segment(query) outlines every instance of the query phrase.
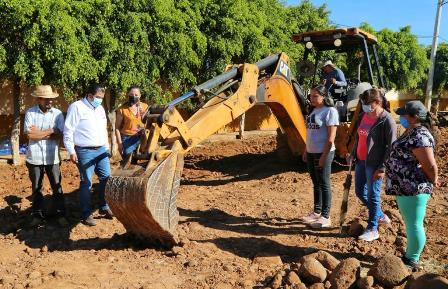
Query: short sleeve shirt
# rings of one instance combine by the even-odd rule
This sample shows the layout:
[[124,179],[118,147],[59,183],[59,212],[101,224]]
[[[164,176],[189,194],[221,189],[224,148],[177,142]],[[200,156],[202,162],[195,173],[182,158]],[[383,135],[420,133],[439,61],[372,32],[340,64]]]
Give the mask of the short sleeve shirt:
[[[59,152],[59,139],[48,138],[50,139],[38,140],[29,140],[26,158],[27,162],[34,165],[51,165],[60,163]],[[62,134],[64,127],[64,117],[61,111],[55,108],[51,108],[45,113],[37,106],[33,106],[26,112],[24,122],[24,133],[28,133],[31,126],[35,126],[38,130],[45,130],[51,128],[57,128]]]
[[[322,106],[324,107],[316,108],[306,117],[307,136],[306,143],[307,153],[323,153],[328,137],[328,126],[335,126],[339,125],[339,118],[337,110],[333,107]],[[331,151],[335,150],[334,143]]]
[[435,143],[434,138],[426,127],[420,126],[421,127],[416,127],[407,133],[400,136],[392,145],[390,154],[385,164],[386,166],[386,174],[387,178],[386,185],[386,194],[390,195],[407,196],[414,196],[420,194],[431,194],[433,190],[433,185],[424,173],[421,166],[415,156],[413,155],[412,150],[417,148],[430,147],[435,148]]

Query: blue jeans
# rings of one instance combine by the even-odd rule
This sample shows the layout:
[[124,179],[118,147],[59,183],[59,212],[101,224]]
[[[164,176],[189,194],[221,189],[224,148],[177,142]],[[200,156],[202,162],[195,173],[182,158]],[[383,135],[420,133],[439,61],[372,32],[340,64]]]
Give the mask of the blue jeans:
[[367,206],[369,211],[369,216],[367,229],[377,230],[378,226],[378,220],[385,216],[381,208],[381,200],[380,196],[381,192],[381,188],[383,179],[373,180],[373,175],[377,168],[375,167],[366,165],[365,161],[357,160],[355,168],[355,190],[356,194],[363,204]]
[[141,134],[139,132],[138,134],[132,135],[126,135],[122,134],[121,136],[123,148],[123,157],[125,158],[134,152],[138,147],[138,146],[140,143]]
[[109,153],[105,146],[96,149],[90,148],[75,147],[76,152],[78,159],[78,167],[80,174],[80,191],[79,191],[81,211],[81,217],[84,219],[91,215],[91,198],[92,178],[94,171],[99,179],[98,191],[99,197],[99,205],[100,209],[107,209],[108,206],[105,200],[105,186],[110,175],[110,170]]
[[313,183],[314,199],[314,212],[318,214],[322,214],[322,217],[329,218],[330,214],[331,202],[332,198],[330,177],[331,171],[331,166],[334,156],[334,150],[328,153],[326,161],[324,167],[319,167],[318,165],[321,153],[307,153],[307,167]]

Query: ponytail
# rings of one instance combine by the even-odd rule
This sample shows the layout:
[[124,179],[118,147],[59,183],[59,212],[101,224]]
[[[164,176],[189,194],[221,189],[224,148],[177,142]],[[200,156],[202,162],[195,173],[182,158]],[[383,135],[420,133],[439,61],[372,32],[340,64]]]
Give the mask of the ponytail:
[[436,119],[432,113],[428,111],[425,118],[421,119],[419,119],[421,125],[427,128],[433,137],[436,145],[438,141],[437,128],[437,126]]

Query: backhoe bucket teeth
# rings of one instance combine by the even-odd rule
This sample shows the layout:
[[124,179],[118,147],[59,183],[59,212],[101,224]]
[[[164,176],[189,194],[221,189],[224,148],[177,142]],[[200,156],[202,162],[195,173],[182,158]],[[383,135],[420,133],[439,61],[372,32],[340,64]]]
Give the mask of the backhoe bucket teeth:
[[170,247],[176,244],[176,228],[178,221],[178,212],[176,204],[176,199],[183,167],[183,154],[173,151],[148,174],[144,169],[136,170],[131,168],[126,170],[123,169],[117,170],[117,174],[112,174],[106,186],[106,200],[118,220],[123,224],[127,231],[141,237],[147,238],[166,246]]

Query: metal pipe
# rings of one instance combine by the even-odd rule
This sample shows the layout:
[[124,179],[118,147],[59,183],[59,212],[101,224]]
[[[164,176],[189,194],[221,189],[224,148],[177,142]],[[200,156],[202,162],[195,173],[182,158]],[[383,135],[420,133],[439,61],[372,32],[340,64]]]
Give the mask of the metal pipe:
[[437,51],[438,41],[438,37],[440,26],[440,22],[442,6],[447,3],[442,1],[444,0],[439,0],[437,6],[436,19],[435,19],[433,39],[431,48],[430,57],[430,67],[428,73],[428,80],[426,88],[425,99],[425,105],[429,112],[431,109],[431,103],[433,84],[435,61]]
[[389,89],[385,84],[384,78],[380,68],[381,67],[378,53],[376,47],[376,45],[372,45],[372,48],[374,53],[375,61],[377,65],[376,65],[379,77],[381,87],[383,87],[387,89],[387,90]]
[[363,43],[364,53],[365,58],[368,68],[369,79],[371,84],[374,85],[375,83],[374,84],[373,72],[371,62],[369,57],[369,53],[368,46],[367,42],[364,36],[360,34],[353,35],[361,39]]
[[[193,90],[186,93],[168,103],[168,106],[174,106],[192,97],[202,90],[206,90],[211,89],[236,77],[238,73],[238,68],[234,68],[221,74],[193,88]],[[280,54],[273,54],[257,62],[256,64],[259,70],[263,70],[277,63],[280,57]]]

